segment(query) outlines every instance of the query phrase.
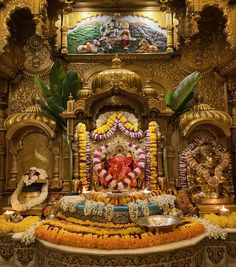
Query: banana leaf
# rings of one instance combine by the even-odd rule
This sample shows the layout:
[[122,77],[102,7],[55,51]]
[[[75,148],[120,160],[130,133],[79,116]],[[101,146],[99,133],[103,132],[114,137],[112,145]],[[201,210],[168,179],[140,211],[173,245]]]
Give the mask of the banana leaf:
[[201,74],[200,73],[196,71],[189,75],[183,80],[180,83],[174,92],[171,92],[167,94],[165,98],[166,104],[170,108],[177,113],[180,113],[186,110],[193,99],[195,95],[195,89],[196,83],[200,80],[201,76]]
[[36,86],[40,91],[43,95],[44,99],[48,99],[46,98],[52,95],[52,94],[50,90],[44,83],[40,78],[39,76],[35,76],[34,79],[35,84]]
[[191,92],[187,97],[180,107],[179,106],[177,113],[179,113],[177,114],[182,113],[189,109],[194,100],[194,98],[196,94],[196,90],[195,85],[193,89]]
[[70,94],[70,92],[75,100],[77,97],[78,92],[80,88],[81,81],[78,77],[78,75],[76,71],[69,71],[66,76],[62,84],[62,105],[66,108],[67,101]]
[[64,66],[61,59],[57,59],[54,63],[50,71],[49,78],[50,83],[50,87],[51,89],[54,88],[55,84],[57,86],[57,90],[56,92],[59,98],[61,98],[62,94],[62,84],[65,79],[67,75],[64,69]]
[[166,106],[171,108],[172,107],[173,99],[173,92],[170,92],[165,95],[165,100]]
[[53,87],[49,90],[48,88],[41,79],[37,76],[35,78],[35,83],[37,87],[42,93],[46,102],[53,112],[54,112],[58,115],[64,111],[64,109],[61,104],[60,102],[61,102],[58,98],[58,97],[55,92],[54,87]]
[[62,128],[62,129],[66,131],[66,124],[65,120],[61,116],[56,114],[49,106],[42,101],[40,101],[39,104],[41,108],[45,115],[46,115],[57,122],[57,124],[59,124]]
[[78,77],[78,75],[75,71],[65,72],[63,64],[61,60],[56,60],[50,72],[49,78],[50,82],[50,88],[37,76],[35,76],[35,84],[42,94],[44,98],[45,102],[41,101],[40,104],[42,111],[49,117],[55,120],[62,129],[64,137],[67,143],[69,159],[69,178],[68,176],[69,183],[70,193],[72,189],[73,158],[73,154],[71,145],[71,141],[67,133],[66,122],[60,114],[66,109],[68,97],[70,92],[76,100],[78,91],[80,88],[81,81]]

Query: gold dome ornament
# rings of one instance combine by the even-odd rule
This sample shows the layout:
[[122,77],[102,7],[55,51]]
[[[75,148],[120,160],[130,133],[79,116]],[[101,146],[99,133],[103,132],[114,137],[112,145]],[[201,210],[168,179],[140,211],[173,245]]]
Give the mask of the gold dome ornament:
[[151,84],[151,80],[149,79],[148,79],[145,86],[142,91],[144,95],[148,98],[155,98],[159,95],[158,94],[156,90]]
[[122,68],[121,65],[121,60],[116,56],[112,61],[112,66],[110,69],[103,71],[96,75],[96,76],[92,82],[92,91],[95,93],[99,93],[103,91],[111,89],[115,87],[117,88],[126,89],[133,92],[141,92],[142,88],[142,81],[140,77],[134,72],[127,69]]
[[4,125],[7,130],[6,139],[10,140],[18,130],[24,127],[31,126],[39,127],[40,128],[45,132],[46,132],[49,137],[53,138],[55,135],[56,122],[44,114],[38,103],[38,99],[35,99],[35,104],[27,108],[25,112],[20,113],[16,113],[10,116],[5,120]]
[[184,136],[188,136],[194,129],[200,125],[205,124],[212,125],[222,130],[224,134],[228,137],[232,134],[231,133],[230,129],[232,125],[232,118],[226,113],[222,111],[212,108],[207,104],[197,104],[189,111],[180,116],[180,126],[182,129]]
[[79,99],[84,99],[90,97],[92,94],[91,88],[89,86],[88,82],[84,82],[83,87],[79,91],[78,93]]

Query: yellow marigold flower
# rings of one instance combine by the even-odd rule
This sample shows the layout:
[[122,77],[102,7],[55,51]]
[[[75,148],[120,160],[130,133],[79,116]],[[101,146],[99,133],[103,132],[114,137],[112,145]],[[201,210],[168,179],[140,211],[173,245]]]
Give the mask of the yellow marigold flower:
[[124,124],[127,120],[125,116],[122,116],[120,119],[120,121]]

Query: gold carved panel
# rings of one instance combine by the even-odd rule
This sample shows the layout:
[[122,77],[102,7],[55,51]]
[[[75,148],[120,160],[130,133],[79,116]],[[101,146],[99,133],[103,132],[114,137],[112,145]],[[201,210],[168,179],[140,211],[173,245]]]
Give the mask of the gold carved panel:
[[50,177],[52,177],[53,161],[53,155],[50,147],[51,143],[47,136],[45,134],[38,132],[31,133],[33,132],[31,132],[24,136],[20,142],[21,146],[20,150],[17,156],[17,162],[19,177],[31,167],[36,167],[41,169],[45,169]]

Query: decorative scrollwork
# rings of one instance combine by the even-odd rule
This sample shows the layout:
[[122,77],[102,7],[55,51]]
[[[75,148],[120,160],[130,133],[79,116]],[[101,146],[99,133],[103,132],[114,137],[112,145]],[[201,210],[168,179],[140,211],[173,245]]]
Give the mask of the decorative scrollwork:
[[225,253],[225,248],[223,247],[214,246],[210,247],[207,247],[206,251],[207,253],[208,259],[210,259],[210,261],[214,264],[220,264],[220,262],[224,259]]

